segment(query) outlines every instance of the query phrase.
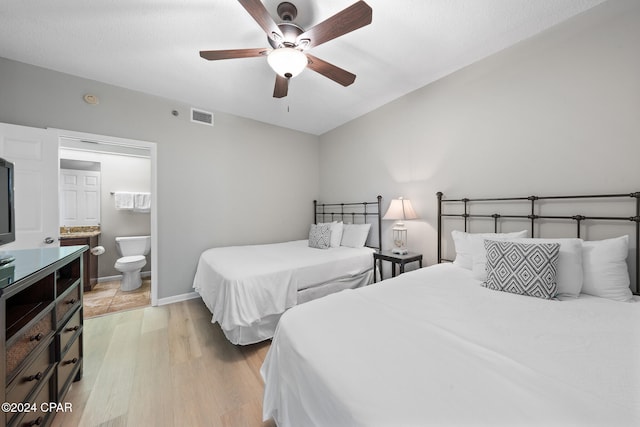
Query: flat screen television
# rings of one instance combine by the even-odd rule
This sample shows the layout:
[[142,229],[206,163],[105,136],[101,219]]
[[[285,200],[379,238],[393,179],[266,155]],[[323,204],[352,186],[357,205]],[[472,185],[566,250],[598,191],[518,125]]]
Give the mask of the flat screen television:
[[0,159],[0,245],[2,245],[15,241],[15,220],[14,197],[14,164],[1,158]]

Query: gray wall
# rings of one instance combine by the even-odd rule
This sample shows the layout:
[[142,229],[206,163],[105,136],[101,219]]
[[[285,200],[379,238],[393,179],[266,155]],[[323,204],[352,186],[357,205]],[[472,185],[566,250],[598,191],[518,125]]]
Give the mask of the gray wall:
[[[386,207],[397,196],[409,197],[422,220],[407,222],[410,249],[424,253],[429,263],[436,261],[436,192],[441,191],[453,198],[460,197],[542,195],[603,192],[628,192],[640,190],[640,54],[640,1],[617,0],[607,2],[571,20],[416,91],[321,136],[321,198],[331,195],[340,198],[381,193]],[[383,232],[387,248],[391,245],[391,223],[385,222]]]
[[[319,142],[317,137],[222,113],[215,114],[215,128],[193,123],[189,120],[189,105],[0,58],[0,122],[36,127],[50,127],[153,142],[157,143],[158,171],[158,242],[158,297],[163,298],[190,292],[199,254],[206,248],[234,244],[259,243],[305,238],[312,215],[312,200],[319,195]],[[84,103],[82,97],[87,92],[100,97],[100,104],[93,106]],[[170,113],[174,109],[181,113],[177,118]]]

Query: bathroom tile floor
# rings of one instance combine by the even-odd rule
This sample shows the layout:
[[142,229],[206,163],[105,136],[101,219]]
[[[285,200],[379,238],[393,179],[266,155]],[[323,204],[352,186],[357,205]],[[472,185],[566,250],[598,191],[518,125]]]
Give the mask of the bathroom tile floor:
[[101,282],[95,285],[91,291],[84,293],[83,301],[84,309],[84,318],[88,318],[95,317],[120,311],[129,310],[150,305],[150,278],[143,279],[141,287],[132,291],[120,291],[120,280],[104,282]]

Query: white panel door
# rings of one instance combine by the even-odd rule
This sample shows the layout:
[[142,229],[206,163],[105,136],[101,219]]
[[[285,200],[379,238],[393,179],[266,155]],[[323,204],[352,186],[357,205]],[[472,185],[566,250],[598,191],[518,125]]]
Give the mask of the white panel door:
[[65,169],[60,169],[60,226],[86,226],[99,225],[100,221],[100,172],[94,171],[89,171]]
[[59,245],[58,200],[58,172],[59,168],[58,143],[56,135],[48,130],[0,123],[0,156],[14,163],[14,174],[16,230],[16,241],[0,248],[1,250],[10,249],[20,249]]

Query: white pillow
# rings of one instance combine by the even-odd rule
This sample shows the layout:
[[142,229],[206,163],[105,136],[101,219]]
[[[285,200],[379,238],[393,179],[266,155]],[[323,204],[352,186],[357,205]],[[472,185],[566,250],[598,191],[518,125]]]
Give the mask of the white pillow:
[[364,247],[367,239],[371,224],[344,224],[341,245],[344,246],[357,248]]
[[630,281],[626,259],[628,255],[628,243],[629,237],[625,235],[617,238],[595,241],[583,241],[583,270],[584,276],[582,293],[619,301],[632,301],[632,293],[629,287]]
[[549,243],[558,243],[560,244],[556,278],[557,286],[557,292],[556,296],[565,297],[578,297],[581,291],[583,284],[583,270],[582,239],[574,238],[559,238],[555,239],[541,238],[517,238],[515,239],[508,239],[509,242],[532,244]]
[[[455,230],[451,232],[454,243],[456,255],[453,264],[463,268],[471,270],[473,267],[473,259],[472,240],[478,239],[482,247],[482,251],[484,252],[484,246],[483,239],[487,237],[493,238],[494,237],[501,238],[502,236],[509,237],[526,237],[528,231],[524,230],[519,232],[505,233],[469,233]],[[486,261],[486,255],[484,257]]]
[[465,232],[454,230],[451,233],[454,244],[456,255],[453,264],[459,267],[471,270],[472,268],[472,259],[470,243],[468,238],[469,234]]
[[331,240],[330,247],[340,247],[341,243],[343,231],[343,222],[334,221],[330,223],[318,223],[318,225],[322,225],[329,224],[331,227]]

